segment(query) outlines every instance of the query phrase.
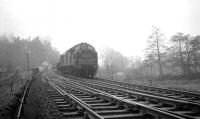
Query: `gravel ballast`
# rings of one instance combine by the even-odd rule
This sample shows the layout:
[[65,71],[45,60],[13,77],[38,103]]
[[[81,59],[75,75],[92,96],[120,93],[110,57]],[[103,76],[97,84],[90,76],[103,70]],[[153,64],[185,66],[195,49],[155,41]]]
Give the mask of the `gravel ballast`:
[[49,94],[48,93],[47,89],[48,91],[47,85],[48,87],[47,81],[41,76],[38,77],[38,78],[34,80],[31,86],[26,99],[26,104],[24,106],[24,113],[23,118],[26,119],[63,119],[62,113],[58,111],[56,106]]

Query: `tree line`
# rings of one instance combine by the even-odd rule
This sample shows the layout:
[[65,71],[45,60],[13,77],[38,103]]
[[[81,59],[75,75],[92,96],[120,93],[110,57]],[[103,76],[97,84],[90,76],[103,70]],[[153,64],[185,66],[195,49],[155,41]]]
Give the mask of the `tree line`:
[[43,63],[42,62],[46,61],[54,65],[55,64],[57,63],[59,57],[59,53],[56,49],[52,47],[51,43],[48,39],[48,38],[35,37],[33,38],[22,38],[11,35],[1,35],[0,38],[0,70],[4,70],[11,71],[19,69],[22,70],[27,70],[27,60],[29,60],[30,68],[33,67],[37,67],[41,65]]
[[101,57],[103,62],[100,68],[99,74],[103,74],[112,79],[113,75],[119,73],[117,72],[122,72],[126,78],[130,79],[141,79],[139,78],[148,79],[158,79],[162,80],[169,79],[178,79],[182,78],[189,79],[198,78],[200,75],[200,35],[194,36],[187,34],[181,33],[177,33],[171,36],[170,39],[166,39],[158,27],[153,27],[150,35],[148,39],[144,57],[129,58],[124,56],[118,52],[114,51],[113,49],[109,49],[102,53]]
[[[162,33],[161,33],[159,28],[155,27],[154,27],[151,35],[149,38],[149,42],[146,51],[145,59],[143,63],[144,70],[149,70],[145,72],[150,71],[149,75],[151,78],[155,77],[160,79],[164,79],[176,77],[180,77],[190,79],[199,77],[200,65],[199,59],[200,57],[200,37],[199,35],[195,36],[191,36],[190,34],[178,33],[175,34],[168,40],[164,38]],[[156,71],[160,72],[156,74]],[[167,43],[164,41],[168,41]]]

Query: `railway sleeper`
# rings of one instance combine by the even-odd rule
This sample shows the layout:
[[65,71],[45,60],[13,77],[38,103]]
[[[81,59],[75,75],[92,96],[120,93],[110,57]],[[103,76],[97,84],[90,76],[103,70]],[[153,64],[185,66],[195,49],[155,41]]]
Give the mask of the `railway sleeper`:
[[175,109],[176,107],[176,106],[164,103],[159,103],[159,105],[153,107],[159,108],[165,110]]
[[134,101],[135,101],[139,103],[146,104],[148,104],[148,99],[146,99],[142,97],[137,97],[133,99],[128,99]]
[[83,93],[79,93],[75,94],[72,95],[76,96],[85,96],[85,94]]
[[83,116],[83,114],[77,111],[73,111],[75,112],[63,112],[63,116],[66,117],[78,117]]
[[54,99],[53,98],[54,102],[62,102],[66,100],[64,99],[63,98],[59,96],[60,97],[53,97]]
[[95,107],[110,106],[117,105],[115,103],[107,102],[105,102],[101,103],[103,102],[99,103],[89,104],[90,106]]
[[58,104],[57,107],[59,109],[68,108],[73,107],[73,105],[68,103],[69,104]]
[[81,95],[76,95],[75,93],[75,96],[83,99],[86,98],[91,98],[91,95],[85,95],[87,94]]
[[144,101],[144,102],[148,100],[149,99],[141,96],[138,96],[136,99],[136,101]]
[[183,113],[186,115],[198,118],[200,117],[200,112],[195,112],[191,113]]
[[54,94],[49,96],[52,97],[54,99],[59,99],[60,97],[60,95],[58,94]]
[[127,98],[129,97],[125,95],[120,95],[118,94],[114,96],[120,97]]
[[158,99],[151,99],[147,98],[148,102],[147,105],[151,105],[153,107],[160,108],[168,110],[177,108],[178,106],[178,104],[173,103],[169,102],[165,102],[161,101]]
[[[85,102],[86,101],[90,101],[101,100],[101,98],[93,97],[89,97],[91,98],[80,98],[81,100]],[[78,98],[79,98],[79,97],[78,96]]]
[[74,94],[72,95],[81,96],[85,96],[86,94],[81,92],[77,93],[78,92],[71,92],[69,92]]
[[128,98],[132,100],[137,99],[137,96],[131,95],[127,96],[130,97]]
[[148,101],[147,105],[152,107],[159,106],[159,101],[155,100],[157,101],[153,100],[148,100]]
[[200,101],[200,99],[197,98],[199,97],[191,97],[184,95],[185,96],[181,97],[181,99],[186,100],[199,101]]
[[123,115],[130,114],[138,114],[139,112],[138,111],[134,112],[134,111],[120,110],[113,110],[109,111],[102,111],[97,113],[102,116],[111,115],[119,115],[123,117]]
[[57,106],[57,108],[61,113],[62,111],[63,116],[66,117],[83,117],[83,115],[82,111],[80,111],[81,109],[77,107],[76,103],[72,102],[70,102],[71,100],[67,98],[66,100],[65,97],[62,96],[58,93],[54,91],[50,91],[50,94],[53,99],[53,100]]
[[127,109],[118,109],[114,110],[104,110],[94,111],[97,113],[101,115],[102,114],[106,114],[115,113],[127,111]]
[[95,111],[106,110],[113,110],[124,109],[126,107],[123,106],[113,105],[111,106],[105,106],[97,107],[93,107],[91,108]]
[[77,103],[73,103],[73,104],[67,107],[58,108],[58,110],[62,112],[63,114],[63,116],[68,117],[78,117],[83,116],[83,114],[81,110],[83,110],[79,108],[76,104]]
[[106,115],[102,117],[105,119],[144,119],[144,114],[140,113],[139,114],[127,113],[129,114],[125,114],[113,115]]
[[104,103],[109,102],[109,101],[101,99],[97,100],[95,100],[85,101],[85,103],[89,104],[100,103]]
[[55,101],[55,102],[57,105],[62,104],[67,104],[69,102],[65,101]]
[[[182,104],[177,104],[177,105],[176,104],[174,109],[170,109],[170,111],[173,111],[174,112],[174,111],[188,111],[188,113],[200,113],[200,108],[198,106],[197,107],[193,105],[182,105]],[[184,112],[183,112],[184,113]],[[187,113],[187,112],[186,113]]]
[[[173,95],[169,97],[180,99],[183,99],[184,96],[182,95]],[[188,97],[187,101],[189,99]]]
[[200,111],[198,110],[194,110],[190,107],[178,107],[174,109],[170,109],[170,111],[172,111],[176,113],[187,115],[191,116],[192,115],[196,115],[200,116]]

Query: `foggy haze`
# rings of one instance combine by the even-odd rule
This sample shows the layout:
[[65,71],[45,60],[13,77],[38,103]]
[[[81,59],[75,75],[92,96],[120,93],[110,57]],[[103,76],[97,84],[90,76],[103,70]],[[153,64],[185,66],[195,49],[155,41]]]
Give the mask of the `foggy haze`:
[[160,28],[166,39],[168,39],[177,32],[183,32],[187,34],[195,35],[200,32],[200,23],[198,22],[200,19],[199,0],[155,0],[147,1],[149,0],[135,1],[121,1],[117,0],[109,1],[76,1],[36,0],[0,0],[0,34],[11,33],[23,37],[47,36],[52,38],[52,44],[62,53],[76,44],[82,42],[87,42],[94,46],[98,51],[105,47],[109,47],[113,48],[127,56],[141,56],[146,45],[146,41],[151,33],[152,26],[156,26]]

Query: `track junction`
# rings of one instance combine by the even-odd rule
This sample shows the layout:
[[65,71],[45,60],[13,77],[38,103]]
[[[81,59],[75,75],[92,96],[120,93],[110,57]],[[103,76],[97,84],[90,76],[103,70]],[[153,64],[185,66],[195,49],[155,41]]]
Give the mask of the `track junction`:
[[57,72],[49,71],[44,74],[45,78],[50,84],[48,90],[49,93],[57,105],[58,109],[62,112],[64,116],[69,117],[83,118],[102,119],[130,119],[134,118],[145,119],[157,119],[161,118],[176,119],[196,119],[200,118],[200,107],[199,94],[190,92],[186,92],[175,90],[170,90],[161,88],[157,88],[143,85],[126,83],[124,82],[113,81],[102,79],[89,79],[71,76],[65,76],[65,77]]

